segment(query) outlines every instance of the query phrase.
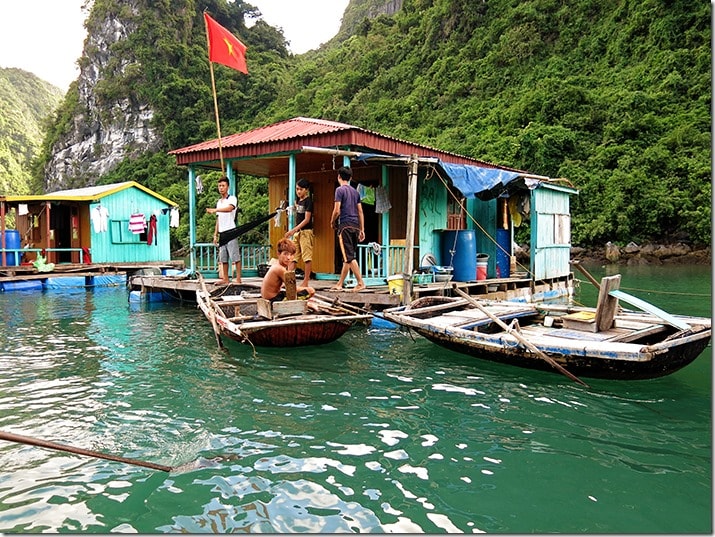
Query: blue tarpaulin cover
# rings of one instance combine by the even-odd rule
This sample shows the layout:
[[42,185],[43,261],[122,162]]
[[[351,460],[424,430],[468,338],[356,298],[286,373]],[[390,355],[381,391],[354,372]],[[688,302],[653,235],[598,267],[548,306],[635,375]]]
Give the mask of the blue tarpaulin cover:
[[504,186],[508,183],[520,176],[520,173],[497,168],[488,168],[471,165],[453,164],[440,161],[439,165],[443,168],[451,180],[454,186],[467,198],[473,198],[481,193],[491,192]]
[[[500,168],[492,168],[473,165],[446,163],[437,158],[438,165],[442,168],[456,188],[460,191],[465,198],[473,198],[478,197],[484,200],[492,199],[501,194],[507,184],[520,176],[523,172],[510,171]],[[408,156],[394,156],[369,153],[362,153],[355,158],[360,162],[366,162],[370,160],[398,160],[405,163]]]

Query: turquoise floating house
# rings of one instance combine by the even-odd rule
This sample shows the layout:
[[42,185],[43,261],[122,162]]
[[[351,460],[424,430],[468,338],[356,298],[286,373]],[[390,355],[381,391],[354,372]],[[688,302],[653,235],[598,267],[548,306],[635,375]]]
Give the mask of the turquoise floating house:
[[[180,166],[188,166],[189,211],[194,214],[197,200],[196,177],[205,170],[225,170],[234,191],[242,173],[267,179],[270,208],[294,204],[296,180],[304,178],[311,182],[315,212],[313,228],[318,241],[311,264],[317,279],[337,279],[343,260],[330,224],[338,168],[343,165],[353,168],[353,186],[361,192],[366,240],[358,246],[359,265],[367,285],[382,285],[392,275],[402,275],[406,298],[414,276],[427,263],[453,269],[452,274],[438,274],[462,282],[475,282],[474,288],[499,289],[497,298],[537,295],[567,290],[574,283],[570,265],[570,197],[579,192],[567,182],[398,139],[348,124],[313,118],[298,117],[221,138],[221,144],[215,139],[171,151]],[[269,256],[275,256],[275,244],[296,221],[289,212],[277,215],[276,224],[268,227]],[[521,226],[530,236],[530,265],[517,266],[513,247],[515,229]],[[190,221],[191,270],[204,271],[202,251],[214,245],[197,242],[195,223]],[[248,260],[243,262],[244,269],[251,266]]]
[[[59,191],[42,195],[16,196],[0,196],[0,267],[32,263],[38,254],[43,255],[48,263],[134,263],[167,262],[171,260],[170,243],[170,226],[178,226],[179,217],[177,204],[134,181]],[[8,216],[14,216],[15,229],[7,229]]]

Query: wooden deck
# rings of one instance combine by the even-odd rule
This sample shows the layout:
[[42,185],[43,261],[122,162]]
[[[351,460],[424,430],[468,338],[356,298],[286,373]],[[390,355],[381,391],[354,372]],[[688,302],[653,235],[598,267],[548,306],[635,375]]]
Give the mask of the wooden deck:
[[68,276],[86,277],[107,274],[125,274],[129,277],[139,271],[146,269],[173,269],[182,270],[186,267],[183,261],[169,261],[167,262],[129,263],[113,263],[91,264],[67,263],[55,264],[53,270],[48,272],[39,272],[33,265],[5,266],[0,266],[0,282],[14,282]]
[[[528,301],[535,291],[562,289],[566,295],[567,284],[573,286],[573,279],[564,279],[556,281],[540,282],[532,287],[532,280],[525,278],[506,278],[464,282],[440,282],[420,284],[413,284],[413,299],[428,296],[452,296],[452,285],[456,284],[459,288],[471,295],[494,300],[513,299]],[[389,293],[388,285],[368,285],[366,289],[356,292],[350,290],[336,291],[330,289],[335,280],[310,280],[310,285],[315,289],[317,294],[370,310],[381,310],[389,307],[398,306],[401,302],[401,295]],[[150,276],[136,275],[129,279],[128,284],[131,290],[150,293],[155,292],[170,291],[171,295],[195,302],[197,290],[200,286],[198,280],[185,276]],[[212,294],[237,295],[243,292],[259,294],[262,280],[260,277],[243,277],[241,284],[231,283],[227,285],[221,284],[219,279],[205,279],[206,287]]]

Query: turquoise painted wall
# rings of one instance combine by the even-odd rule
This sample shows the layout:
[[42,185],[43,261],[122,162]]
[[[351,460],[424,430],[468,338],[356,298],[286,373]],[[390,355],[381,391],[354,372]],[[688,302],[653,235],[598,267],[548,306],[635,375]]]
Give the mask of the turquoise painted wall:
[[418,250],[417,263],[426,254],[430,253],[439,259],[441,234],[439,230],[446,228],[448,203],[447,202],[447,191],[437,176],[425,181],[421,175],[419,182],[419,190],[418,194],[419,206],[417,218],[418,232]]
[[[171,261],[169,228],[170,212],[161,210],[171,208],[166,203],[137,188],[128,188],[101,198],[100,204],[108,209],[109,215],[107,231],[97,232],[91,224],[91,249],[92,261],[96,263],[121,262],[134,263]],[[144,215],[148,224],[151,214],[157,214],[157,225],[156,244],[148,245],[142,235],[132,233],[128,227],[130,216],[136,212]],[[95,209],[100,203],[91,203],[90,208],[90,216]]]

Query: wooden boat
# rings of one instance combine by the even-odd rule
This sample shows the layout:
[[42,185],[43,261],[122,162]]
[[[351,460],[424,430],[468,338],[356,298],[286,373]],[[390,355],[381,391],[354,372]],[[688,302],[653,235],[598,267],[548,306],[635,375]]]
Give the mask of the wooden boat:
[[314,297],[306,300],[293,300],[273,303],[261,298],[245,298],[241,296],[229,296],[213,297],[205,288],[196,292],[198,306],[212,325],[220,345],[220,335],[242,343],[249,343],[255,346],[276,347],[289,347],[329,343],[339,338],[351,327],[359,323],[368,321],[373,316],[363,313],[358,313],[356,308],[336,301],[322,300]]
[[[438,345],[474,357],[532,369],[558,370],[579,382],[578,376],[607,379],[630,380],[656,378],[673,373],[695,360],[711,341],[711,319],[707,318],[671,315],[616,289],[606,288],[602,284],[598,306],[594,308],[501,301],[479,301],[455,288],[455,292],[464,296],[444,297],[422,297],[408,305],[388,309],[381,313],[387,320],[411,329]],[[643,312],[622,310],[618,304],[618,298],[642,308]]]

